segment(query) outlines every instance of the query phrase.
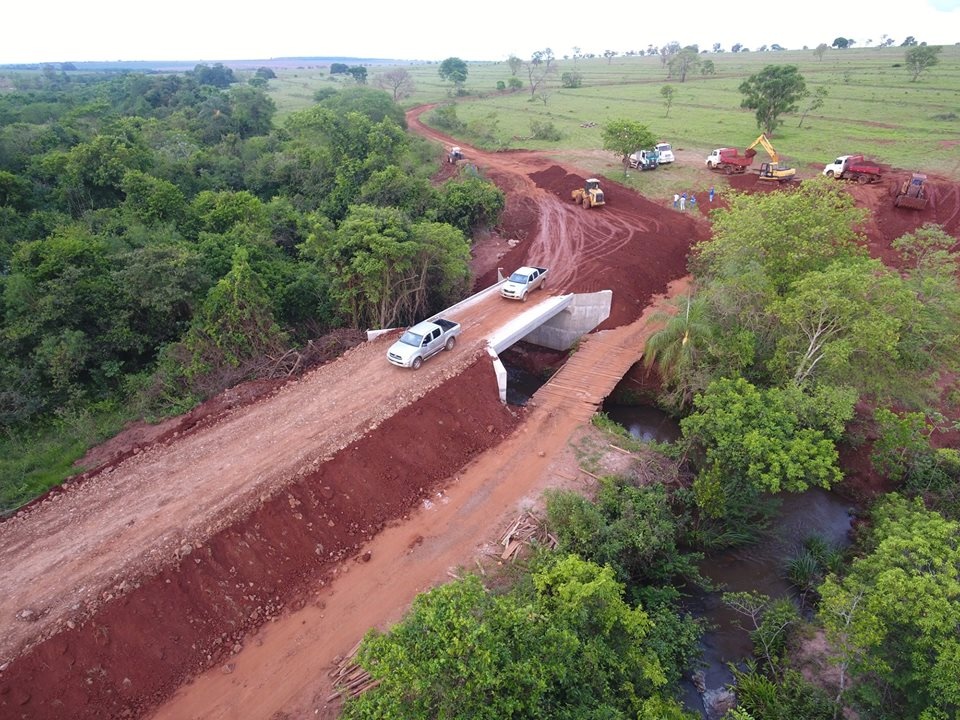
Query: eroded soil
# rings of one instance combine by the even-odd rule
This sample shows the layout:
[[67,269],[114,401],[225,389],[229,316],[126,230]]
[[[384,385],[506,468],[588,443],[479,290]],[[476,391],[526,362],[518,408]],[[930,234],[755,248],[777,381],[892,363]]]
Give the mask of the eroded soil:
[[[0,525],[0,715],[14,718],[195,717],[281,718],[336,714],[326,702],[328,666],[372,628],[396,621],[416,593],[446,579],[450,568],[472,565],[517,510],[535,503],[543,487],[580,482],[570,470],[570,439],[583,430],[567,413],[544,407],[520,410],[499,404],[492,372],[482,353],[482,336],[505,310],[494,309],[464,330],[464,343],[413,373],[389,366],[382,357],[390,337],[361,345],[298,380],[211,404],[217,411],[196,411],[203,421],[174,423],[153,436],[141,428],[133,446],[117,442],[95,460],[100,466]],[[484,240],[476,260],[477,288],[494,283],[497,271],[528,263],[550,267],[550,293],[613,289],[612,313],[601,329],[626,328],[685,271],[689,246],[710,236],[706,197],[698,197],[699,212],[677,213],[668,199],[648,199],[605,179],[607,206],[586,211],[568,199],[586,173],[527,152],[483,153],[460,143],[470,161],[507,192],[507,207],[502,226]],[[893,208],[887,185],[848,186],[859,204],[872,212],[864,230],[872,254],[896,265],[891,240],[925,222],[938,222],[957,238],[960,227],[960,184],[934,178],[929,206],[922,212]],[[450,140],[419,124],[416,110],[407,117],[412,128],[443,143]],[[734,178],[737,188],[756,190],[754,177]],[[642,332],[609,336],[642,343]]]

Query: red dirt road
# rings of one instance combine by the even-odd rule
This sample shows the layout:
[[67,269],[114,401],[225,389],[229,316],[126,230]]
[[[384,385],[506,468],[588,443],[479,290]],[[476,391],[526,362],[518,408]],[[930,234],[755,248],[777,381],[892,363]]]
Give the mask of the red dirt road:
[[[499,304],[471,319],[458,350],[429,361],[419,373],[404,372],[384,362],[385,339],[364,345],[248,406],[236,408],[213,423],[155,445],[0,524],[0,716],[34,718],[170,717],[299,717],[322,707],[326,665],[353,645],[369,627],[395,622],[416,592],[444,579],[449,566],[470,563],[479,546],[498,535],[498,523],[557,479],[550,471],[579,422],[569,411],[554,411],[545,395],[539,408],[518,412],[499,404],[487,362],[476,362],[484,331],[514,309]],[[681,214],[606,181],[607,207],[586,211],[567,199],[583,177],[530,153],[485,154],[465,146],[467,157],[508,193],[502,234],[522,241],[498,263],[508,270],[526,262],[551,267],[550,292],[613,290],[614,306],[604,328],[626,327],[673,281],[685,275],[687,248],[710,234],[706,219]],[[960,215],[959,186],[937,181],[931,206],[919,213],[891,208],[880,186],[851,187],[859,203],[875,211],[866,227],[872,252],[883,257],[891,239],[925,221],[940,221],[956,237]],[[615,341],[642,345],[643,332],[633,329]],[[450,141],[423,127],[412,113],[410,127],[442,142]],[[526,468],[520,478],[510,471],[509,460]],[[478,286],[491,283],[496,269],[481,275]]]

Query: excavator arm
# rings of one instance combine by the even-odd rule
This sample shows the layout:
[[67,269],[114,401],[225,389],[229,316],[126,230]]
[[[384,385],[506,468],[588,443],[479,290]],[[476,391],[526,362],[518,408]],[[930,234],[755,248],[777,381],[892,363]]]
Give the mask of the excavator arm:
[[770,142],[763,133],[747,148],[748,155],[758,144],[761,145],[768,155],[773,164],[779,165],[779,158],[778,154]]

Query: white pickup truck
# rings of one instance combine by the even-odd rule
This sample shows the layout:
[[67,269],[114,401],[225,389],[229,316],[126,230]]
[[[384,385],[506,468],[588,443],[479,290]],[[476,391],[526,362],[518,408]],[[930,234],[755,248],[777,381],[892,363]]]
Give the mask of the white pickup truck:
[[539,287],[543,287],[548,268],[529,266],[524,266],[517,269],[502,285],[500,291],[501,296],[510,299],[518,299],[522,301],[526,301],[528,294]]
[[452,350],[456,343],[456,337],[461,333],[461,324],[439,318],[433,321],[423,321],[409,328],[387,351],[387,358],[390,363],[402,367],[409,367],[415,370],[419,369],[424,361],[435,354],[443,350]]

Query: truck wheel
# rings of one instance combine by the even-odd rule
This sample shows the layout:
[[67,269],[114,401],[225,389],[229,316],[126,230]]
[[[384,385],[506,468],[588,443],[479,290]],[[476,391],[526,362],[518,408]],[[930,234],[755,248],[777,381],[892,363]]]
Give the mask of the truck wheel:
[[451,351],[455,347],[456,341],[456,337],[449,337],[446,342],[444,348],[447,351]]
[[833,170],[831,170],[826,172],[826,177],[833,179],[835,178],[835,174]]
[[423,361],[421,357],[418,356],[413,360],[412,365],[412,369],[415,370],[419,370],[422,365]]
[[867,175],[861,174],[856,177],[856,181],[860,184],[866,184],[868,183],[870,179]]

